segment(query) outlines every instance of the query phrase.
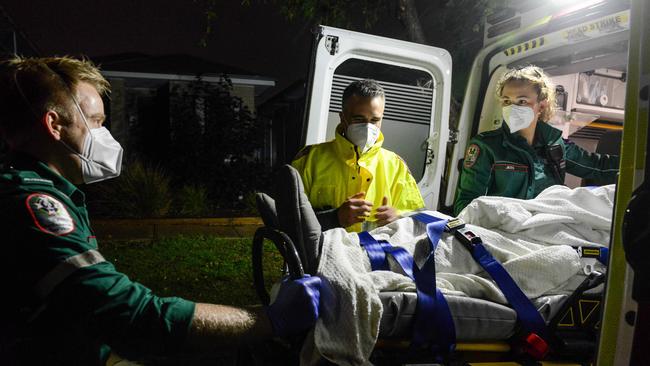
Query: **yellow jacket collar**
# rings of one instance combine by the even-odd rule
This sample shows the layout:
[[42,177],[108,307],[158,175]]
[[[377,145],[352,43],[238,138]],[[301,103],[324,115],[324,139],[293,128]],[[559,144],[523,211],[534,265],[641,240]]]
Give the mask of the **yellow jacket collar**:
[[361,152],[360,149],[343,136],[343,125],[339,124],[336,128],[335,140],[334,141],[338,155],[344,158],[344,160],[348,161],[352,160],[352,164],[356,159],[358,150],[359,154],[359,160],[363,160],[370,159],[377,155],[383,144],[384,139],[383,132],[380,131],[380,133],[374,145],[369,150],[364,153]]

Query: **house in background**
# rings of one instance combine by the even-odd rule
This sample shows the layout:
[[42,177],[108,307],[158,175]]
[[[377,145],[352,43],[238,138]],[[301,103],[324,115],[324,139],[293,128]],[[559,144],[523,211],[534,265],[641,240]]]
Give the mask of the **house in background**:
[[277,166],[291,162],[297,153],[302,147],[302,136],[306,93],[305,80],[298,80],[284,89],[279,91],[273,96],[269,98],[258,106],[257,113],[257,117],[259,122],[266,126],[265,143],[263,154],[264,160],[270,166]]
[[[165,133],[166,127],[170,122],[170,113],[173,106],[175,95],[180,88],[184,88],[200,77],[202,82],[218,84],[223,81],[225,74],[232,83],[232,94],[242,99],[244,105],[255,115],[257,108],[257,99],[262,93],[275,86],[275,80],[255,75],[247,71],[230,66],[216,63],[192,56],[179,54],[156,56],[130,53],[91,58],[94,62],[100,65],[103,74],[111,84],[112,93],[106,104],[109,116],[111,132],[117,140],[128,146],[150,144],[155,148],[156,141],[155,137]],[[135,141],[131,132],[143,126],[152,132],[150,141]]]

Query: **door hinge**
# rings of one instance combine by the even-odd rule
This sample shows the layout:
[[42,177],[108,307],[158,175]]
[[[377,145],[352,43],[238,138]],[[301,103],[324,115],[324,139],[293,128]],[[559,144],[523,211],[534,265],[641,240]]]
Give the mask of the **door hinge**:
[[458,143],[458,139],[459,131],[457,130],[450,130],[449,133],[449,142],[453,144],[454,144]]
[[435,153],[433,148],[434,146],[434,141],[438,138],[438,134],[437,132],[433,132],[431,136],[426,140],[422,142],[421,149],[425,151],[426,151],[425,164],[425,165],[429,165],[434,161],[435,157]]
[[328,35],[327,37],[326,35],[325,46],[328,51],[329,51],[330,55],[334,55],[338,53],[339,47],[339,37],[337,36],[332,36]]

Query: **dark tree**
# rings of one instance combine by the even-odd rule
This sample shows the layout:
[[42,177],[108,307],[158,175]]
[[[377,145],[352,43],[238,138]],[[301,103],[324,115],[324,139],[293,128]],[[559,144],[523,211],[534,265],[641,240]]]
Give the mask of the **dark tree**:
[[170,91],[170,110],[169,145],[166,149],[165,160],[161,162],[173,178],[174,186],[200,185],[207,188],[208,197],[215,208],[239,209],[246,208],[248,198],[253,191],[261,189],[268,176],[267,170],[260,161],[259,155],[263,142],[263,128],[257,124],[255,117],[241,99],[232,94],[232,82],[225,76],[219,84],[203,82],[200,78],[193,82],[174,85]]

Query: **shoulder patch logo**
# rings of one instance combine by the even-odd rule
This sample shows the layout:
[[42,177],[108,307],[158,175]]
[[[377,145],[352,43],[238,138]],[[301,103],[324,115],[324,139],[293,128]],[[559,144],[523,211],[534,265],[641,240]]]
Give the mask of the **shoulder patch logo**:
[[476,162],[480,154],[480,147],[476,144],[472,144],[467,148],[464,160],[464,166],[467,168],[471,168]]
[[67,210],[64,204],[58,200],[48,195],[36,193],[28,196],[26,200],[26,205],[29,212],[33,219],[36,226],[43,232],[59,236],[67,234],[71,232],[75,229],[74,221]]

